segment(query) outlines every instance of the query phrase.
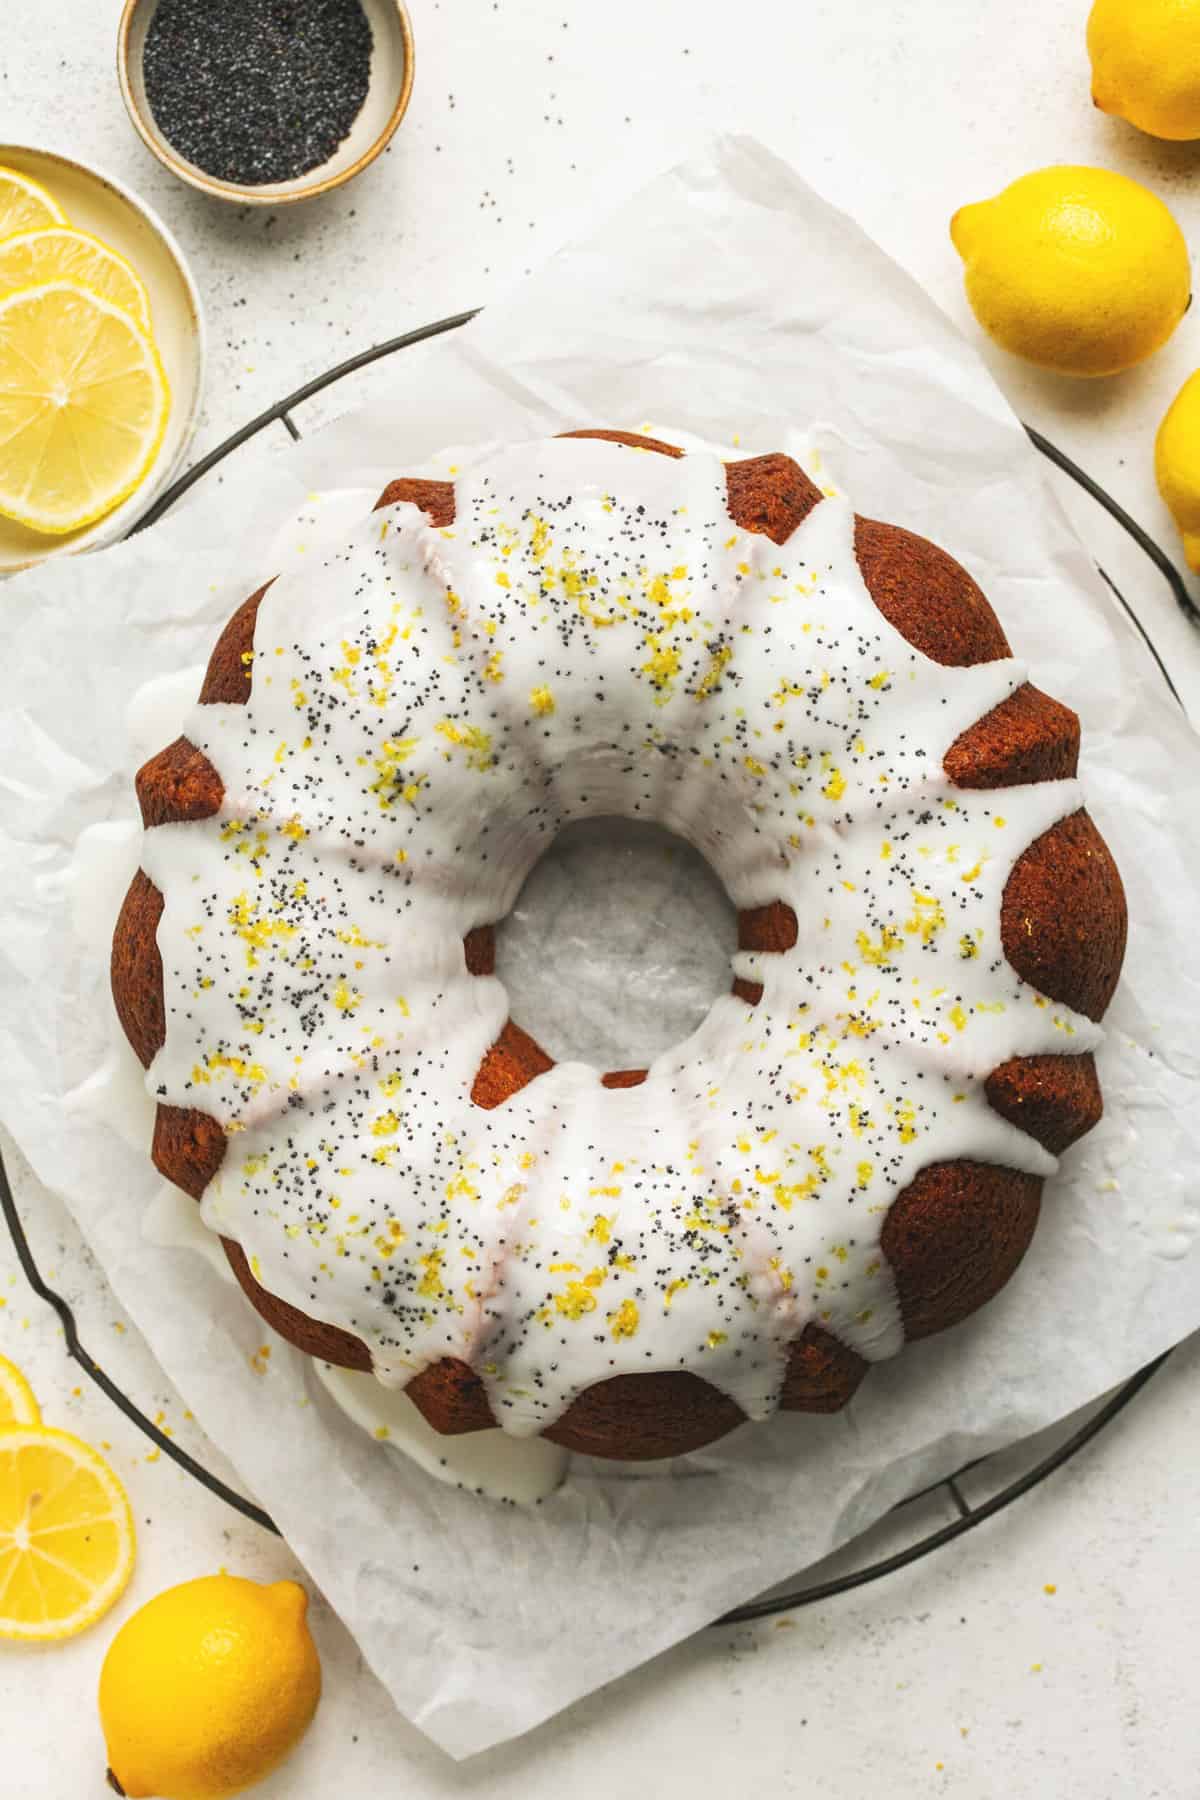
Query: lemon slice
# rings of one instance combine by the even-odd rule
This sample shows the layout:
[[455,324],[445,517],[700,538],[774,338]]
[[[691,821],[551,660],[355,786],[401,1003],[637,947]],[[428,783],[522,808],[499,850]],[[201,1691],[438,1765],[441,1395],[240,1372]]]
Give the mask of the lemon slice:
[[100,1618],[120,1597],[132,1572],[136,1549],[133,1522],[126,1494],[111,1469],[90,1447],[67,1433],[38,1426],[0,1426],[0,1637],[30,1642],[57,1640],[77,1634]]
[[76,282],[130,314],[146,333],[151,329],[148,295],[144,283],[127,261],[99,238],[67,226],[54,226],[21,232],[0,241],[0,294],[62,279]]
[[40,184],[29,177],[9,168],[0,166],[0,240],[20,232],[68,222],[65,214],[54,199]]
[[109,513],[137,487],[158,454],[170,409],[167,381],[154,343],[125,311],[74,282],[62,280],[20,290],[0,299],[0,512],[41,533],[69,533]]
[[0,1356],[0,1425],[39,1425],[41,1420],[40,1410],[32,1390],[20,1369],[6,1358]]

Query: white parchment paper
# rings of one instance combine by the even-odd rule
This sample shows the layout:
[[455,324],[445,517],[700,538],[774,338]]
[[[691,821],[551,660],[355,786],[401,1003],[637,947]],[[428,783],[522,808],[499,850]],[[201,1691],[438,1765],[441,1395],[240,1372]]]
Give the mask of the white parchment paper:
[[[404,1713],[458,1758],[515,1735],[860,1531],[895,1500],[979,1452],[1032,1431],[1082,1404],[1200,1324],[1200,834],[1200,747],[1052,499],[1020,428],[981,365],[928,299],[859,232],[753,141],[725,139],[660,179],[469,328],[383,369],[371,406],[290,450],[260,487],[228,479],[134,543],[17,578],[0,594],[0,1114],[44,1182],[67,1199],[124,1302],[195,1414],[277,1520]],[[110,1016],[106,968],[71,937],[67,872],[80,830],[133,811],[125,702],[147,678],[203,660],[231,607],[273,572],[265,550],[311,489],[382,484],[449,444],[528,436],[591,423],[678,428],[752,452],[787,446],[814,419],[827,465],[862,510],[944,541],[980,580],[1037,680],[1083,714],[1088,800],[1123,869],[1134,923],[1125,975],[1100,1059],[1109,1112],[1051,1185],[1036,1242],[1016,1280],[981,1316],[875,1370],[845,1414],[754,1426],[658,1475],[578,1461],[564,1488],[535,1512],[501,1508],[438,1485],[374,1444],[310,1391],[301,1358],[278,1345],[265,1375],[250,1370],[263,1325],[199,1258],[143,1242],[138,1221],[157,1180],[146,1161],[68,1099],[104,1057]]]

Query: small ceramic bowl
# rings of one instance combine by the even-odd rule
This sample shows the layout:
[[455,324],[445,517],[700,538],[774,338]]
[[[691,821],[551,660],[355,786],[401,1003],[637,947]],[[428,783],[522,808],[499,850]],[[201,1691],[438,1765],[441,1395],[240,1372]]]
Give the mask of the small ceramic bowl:
[[195,430],[202,397],[206,351],[205,323],[200,297],[182,250],[165,225],[149,207],[115,178],[56,150],[0,142],[0,164],[38,180],[63,207],[71,224],[106,241],[134,266],[148,289],[153,329],[171,391],[171,408],[164,439],[154,462],[136,490],[113,513],[66,536],[44,536],[0,515],[0,575],[60,556],[115,542],[129,530],[179,468]]
[[348,182],[381,155],[398,128],[409,104],[414,72],[414,43],[410,18],[403,0],[361,0],[373,37],[368,95],[348,136],[328,160],[292,181],[246,186],[213,177],[181,155],[159,129],[147,100],[143,68],[143,55],[147,32],[160,0],[125,0],[118,36],[117,65],[122,94],[132,122],[147,146],[171,172],[205,194],[242,205],[277,206],[316,197]]

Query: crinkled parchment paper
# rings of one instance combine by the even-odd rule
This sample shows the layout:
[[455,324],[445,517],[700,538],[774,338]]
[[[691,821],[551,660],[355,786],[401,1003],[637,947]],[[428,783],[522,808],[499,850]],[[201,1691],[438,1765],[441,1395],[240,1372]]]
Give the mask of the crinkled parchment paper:
[[[134,543],[17,578],[0,594],[0,881],[2,885],[0,1114],[44,1182],[66,1198],[125,1303],[190,1407],[281,1527],[406,1715],[459,1758],[515,1735],[860,1531],[894,1501],[974,1454],[1037,1429],[1095,1396],[1200,1323],[1200,949],[1200,747],[1073,536],[1000,392],[930,301],[856,229],[753,141],[723,140],[654,182],[606,223],[466,329],[384,366],[372,405],[288,451],[254,492],[229,479]],[[268,547],[313,488],[375,486],[450,445],[542,434],[587,424],[676,426],[748,452],[787,447],[812,420],[827,466],[864,512],[903,523],[948,545],[980,580],[1037,680],[1084,715],[1086,792],[1124,873],[1135,928],[1101,1063],[1109,1112],[1051,1185],[1037,1239],[1017,1279],[976,1320],[875,1370],[846,1414],[753,1426],[660,1476],[577,1462],[564,1489],[535,1512],[500,1507],[438,1485],[365,1437],[309,1391],[302,1359],[279,1346],[264,1377],[248,1368],[263,1326],[199,1258],[143,1242],[138,1221],[157,1180],[143,1158],[65,1099],[103,1059],[111,1020],[105,968],[71,938],[66,873],[79,831],[133,810],[126,698],[148,678],[205,659],[219,623],[266,576]],[[594,881],[596,932],[603,936],[614,893]]]

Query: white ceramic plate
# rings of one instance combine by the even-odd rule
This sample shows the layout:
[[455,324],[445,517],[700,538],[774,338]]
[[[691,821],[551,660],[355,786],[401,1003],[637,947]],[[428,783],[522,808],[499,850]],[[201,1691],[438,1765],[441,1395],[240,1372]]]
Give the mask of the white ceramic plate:
[[0,163],[39,181],[61,205],[72,224],[107,241],[135,267],[148,288],[154,330],[171,390],[171,411],[162,447],[142,483],[119,508],[100,521],[63,537],[46,537],[0,516],[0,575],[44,560],[114,542],[128,530],[178,468],[194,432],[201,400],[206,352],[205,324],[199,295],[178,243],[152,210],[115,179],[56,151],[0,143]]

